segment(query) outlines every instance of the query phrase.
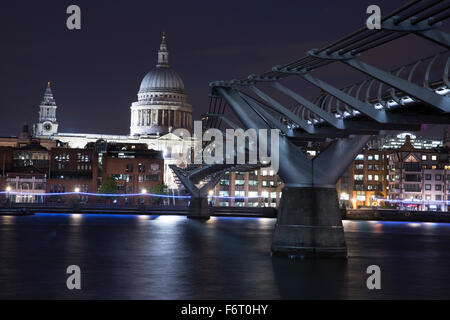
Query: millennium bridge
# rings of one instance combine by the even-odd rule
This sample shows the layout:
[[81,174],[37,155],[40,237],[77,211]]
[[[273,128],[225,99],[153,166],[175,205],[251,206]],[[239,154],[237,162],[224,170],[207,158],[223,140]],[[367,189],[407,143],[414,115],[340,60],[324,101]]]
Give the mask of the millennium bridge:
[[[306,257],[347,257],[347,250],[335,185],[341,175],[372,136],[382,134],[390,130],[420,130],[422,124],[450,124],[450,86],[448,75],[450,64],[449,50],[450,36],[442,28],[443,22],[449,17],[450,9],[448,1],[431,1],[412,1],[382,18],[380,29],[362,28],[320,49],[312,49],[305,55],[286,65],[275,65],[270,71],[259,74],[251,74],[247,78],[210,82],[210,105],[204,121],[204,128],[224,129],[225,125],[232,128],[239,128],[234,119],[245,129],[279,129],[279,176],[285,184],[282,194],[271,250],[275,254]],[[188,215],[193,218],[209,218],[210,212],[207,201],[207,190],[214,186],[226,171],[235,170],[244,171],[267,165],[262,163],[236,165],[217,163],[213,164],[202,164],[185,168],[171,167],[179,180],[191,196]],[[409,61],[394,70],[384,70],[362,61],[361,56],[368,51],[408,35],[424,38],[429,46],[441,48],[434,54],[413,62]],[[338,88],[317,77],[313,72],[331,64],[343,64],[360,72],[367,78],[363,81],[344,88]],[[286,82],[298,79],[320,89],[320,94],[314,99],[308,99],[298,90],[289,88]],[[314,157],[309,157],[304,150],[312,143],[320,144],[320,152]],[[266,142],[259,140],[257,146],[270,149]],[[280,98],[289,99],[289,103],[281,102]],[[247,149],[238,152],[249,153]]]

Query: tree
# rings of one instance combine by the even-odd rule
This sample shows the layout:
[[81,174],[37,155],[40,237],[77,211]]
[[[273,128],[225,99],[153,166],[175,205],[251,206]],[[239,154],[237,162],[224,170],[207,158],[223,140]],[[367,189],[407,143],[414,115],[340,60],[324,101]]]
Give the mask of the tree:
[[98,193],[101,194],[116,194],[118,190],[117,183],[115,179],[111,177],[106,177],[103,181],[102,186],[99,188]]
[[[152,187],[151,192],[152,194],[167,195],[168,195],[168,187],[166,184],[162,183],[158,183]],[[161,204],[163,201],[163,197],[152,196],[151,200],[153,204]]]

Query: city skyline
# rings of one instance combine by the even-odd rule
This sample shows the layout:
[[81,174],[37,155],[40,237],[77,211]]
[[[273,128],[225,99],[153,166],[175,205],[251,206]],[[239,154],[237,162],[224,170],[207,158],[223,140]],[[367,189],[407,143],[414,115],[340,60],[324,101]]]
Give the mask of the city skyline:
[[[341,37],[349,31],[364,24],[366,18],[365,9],[369,2],[351,1],[345,8],[329,1],[316,2],[305,10],[284,12],[285,18],[270,14],[278,4],[269,0],[255,10],[250,3],[239,3],[240,11],[235,10],[236,3],[205,15],[202,3],[169,5],[137,1],[135,6],[102,2],[90,3],[82,1],[78,3],[82,10],[82,30],[71,31],[65,27],[67,3],[31,3],[24,7],[10,3],[1,5],[8,14],[2,16],[2,30],[10,29],[3,39],[7,49],[1,52],[3,75],[0,79],[0,86],[5,89],[0,100],[1,111],[10,110],[7,120],[0,123],[0,136],[16,135],[24,122],[31,124],[36,122],[39,102],[47,82],[51,82],[59,109],[58,114],[62,131],[124,134],[129,131],[129,104],[135,100],[140,81],[154,66],[161,33],[166,31],[171,52],[171,63],[185,82],[188,98],[193,106],[193,118],[198,119],[207,110],[209,87],[209,81],[242,77],[254,70],[264,71],[270,66],[281,61],[289,62],[293,56],[303,54],[312,47],[319,47],[331,39]],[[322,8],[327,8],[336,14],[327,16],[323,22],[335,28],[320,28],[320,22],[314,20],[321,15]],[[397,6],[403,1],[390,2],[382,0],[379,4],[385,14]],[[402,58],[411,60],[426,53],[418,49]],[[382,54],[376,53],[367,56],[380,62],[384,59]],[[262,19],[275,19],[270,26],[262,24],[255,25]],[[339,78],[339,68],[334,67],[329,70],[332,77]],[[144,19],[147,12],[163,12],[160,16],[152,14],[152,19]],[[360,78],[350,73],[346,82],[351,83]],[[297,28],[307,28],[308,32],[298,33]],[[394,47],[401,47],[405,42],[401,39]],[[27,20],[26,28],[16,21]],[[395,58],[391,62],[392,66],[399,65]],[[408,37],[408,41],[421,42]],[[440,134],[432,130],[432,136]],[[300,89],[309,87],[300,84]],[[104,117],[112,113],[115,117]]]

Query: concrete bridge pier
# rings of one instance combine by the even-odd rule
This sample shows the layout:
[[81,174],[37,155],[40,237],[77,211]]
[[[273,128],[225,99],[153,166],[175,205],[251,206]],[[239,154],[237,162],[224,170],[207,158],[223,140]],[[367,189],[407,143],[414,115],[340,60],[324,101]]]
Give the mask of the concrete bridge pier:
[[293,172],[285,172],[286,168],[291,168],[295,166],[283,163],[284,159],[280,160],[280,175],[288,181],[282,191],[278,218],[274,233],[272,248],[272,253],[304,258],[313,257],[347,258],[347,251],[335,184],[343,172],[368,140],[370,136],[355,136],[343,139],[338,139],[329,144],[318,156],[301,166],[297,165],[295,171],[298,175],[292,180]]
[[291,187],[287,186],[283,188],[278,217],[274,232],[271,250],[273,254],[304,258],[314,257],[347,258],[347,250],[342,223],[340,211],[338,205],[337,193],[335,187]]
[[210,217],[211,213],[211,209],[208,203],[208,199],[204,197],[192,197],[190,201],[188,213],[188,218],[193,219],[197,219],[208,220]]

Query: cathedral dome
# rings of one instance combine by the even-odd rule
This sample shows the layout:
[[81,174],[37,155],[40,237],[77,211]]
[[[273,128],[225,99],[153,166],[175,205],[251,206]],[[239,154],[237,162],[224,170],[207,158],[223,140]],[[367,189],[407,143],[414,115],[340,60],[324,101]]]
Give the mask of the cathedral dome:
[[160,92],[171,92],[185,94],[183,81],[177,73],[169,67],[156,67],[156,68],[147,73],[143,79],[141,83],[139,93]]
[[192,129],[192,106],[188,103],[183,81],[177,73],[170,68],[165,34],[163,32],[162,41],[158,53],[158,60],[155,68],[147,73],[141,82],[138,94],[138,101],[132,103],[131,110],[130,135],[164,135],[179,128],[190,130]]
[[183,81],[177,73],[171,69],[168,60],[168,51],[165,39],[165,34],[163,34],[162,41],[160,48],[158,52],[158,62],[156,68],[147,73],[141,83],[140,87],[139,94],[145,93],[158,92],[169,92],[185,94]]

